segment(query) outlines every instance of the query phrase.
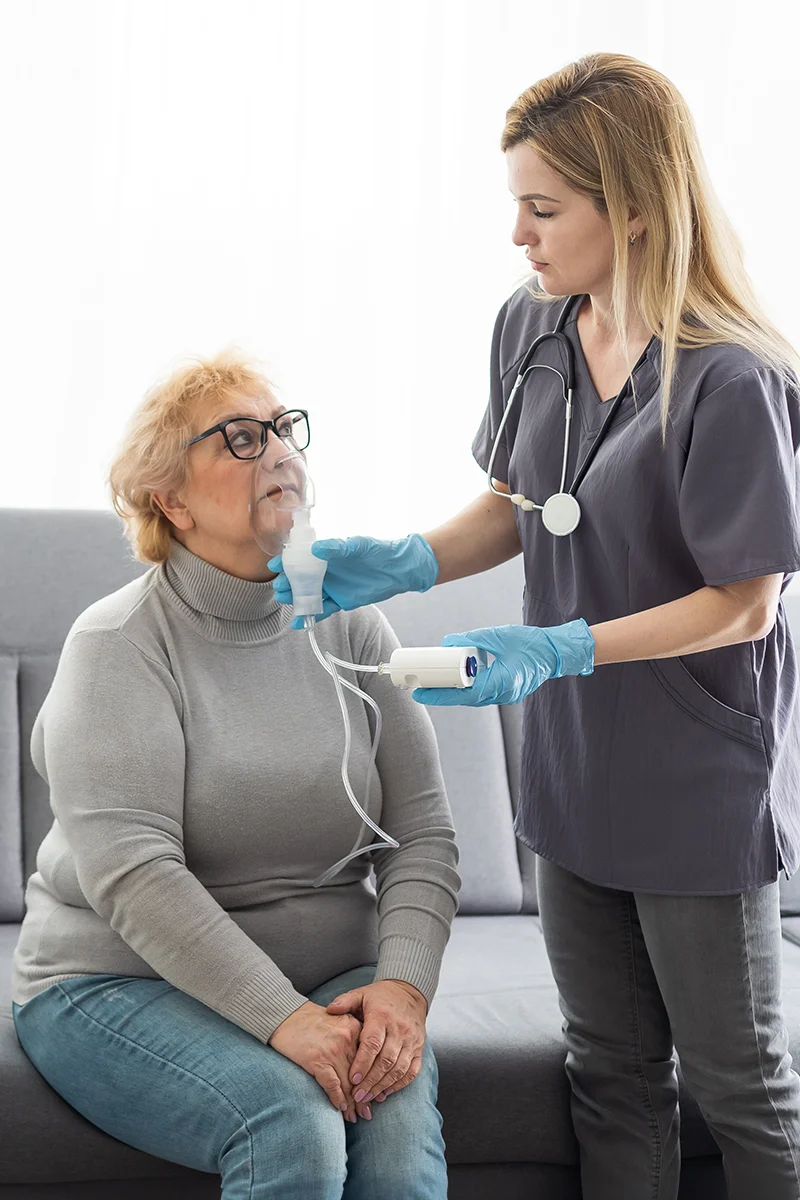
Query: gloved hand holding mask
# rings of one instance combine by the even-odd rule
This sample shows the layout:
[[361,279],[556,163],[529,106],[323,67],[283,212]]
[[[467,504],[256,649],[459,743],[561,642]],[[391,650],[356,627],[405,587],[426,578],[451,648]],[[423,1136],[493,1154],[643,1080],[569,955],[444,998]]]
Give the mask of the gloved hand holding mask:
[[[413,534],[405,538],[385,541],[367,537],[321,539],[314,542],[312,551],[315,556],[328,562],[323,585],[323,618],[341,610],[349,610],[379,602],[406,591],[426,591],[436,583],[439,569],[433,550],[421,535]],[[276,598],[282,603],[293,604],[291,585],[283,572],[280,556],[267,563],[270,569],[280,572],[273,582]],[[299,628],[303,621],[296,618],[292,625]]]

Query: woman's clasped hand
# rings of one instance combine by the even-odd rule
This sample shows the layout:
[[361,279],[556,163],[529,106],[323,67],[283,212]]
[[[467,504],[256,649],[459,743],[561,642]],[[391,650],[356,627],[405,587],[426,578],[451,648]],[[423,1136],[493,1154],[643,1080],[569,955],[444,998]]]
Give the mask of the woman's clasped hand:
[[349,1079],[350,1066],[356,1054],[361,1027],[358,1020],[347,1015],[331,1016],[324,1007],[308,1001],[295,1010],[272,1034],[269,1043],[274,1049],[301,1067],[314,1078],[327,1095],[332,1105],[343,1114],[346,1120],[355,1122],[355,1104]]
[[394,980],[383,980],[353,990],[337,998],[325,1008],[310,1001],[302,1005],[275,1030],[268,1044],[313,1076],[326,1093],[331,1103],[351,1123],[356,1122],[356,1114],[371,1121],[370,1102],[375,1099],[381,1102],[389,1095],[408,1086],[419,1074],[425,1042],[427,1004],[422,994],[410,984]]

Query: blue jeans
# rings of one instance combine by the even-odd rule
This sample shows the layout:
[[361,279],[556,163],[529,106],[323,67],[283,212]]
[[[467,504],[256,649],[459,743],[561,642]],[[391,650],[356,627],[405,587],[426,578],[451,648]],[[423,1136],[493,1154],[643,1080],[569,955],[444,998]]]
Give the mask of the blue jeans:
[[[447,1179],[440,1115],[436,1107],[438,1070],[427,1042],[420,1074],[408,1087],[372,1105],[373,1121],[345,1122],[316,1081],[299,1066],[164,980],[97,974],[59,982],[13,1011],[18,1040],[37,1070],[66,1101],[92,1123],[119,1140],[148,1153],[204,1172],[221,1173],[223,1200],[445,1200]],[[373,981],[375,966],[361,966],[336,977],[310,993],[309,999],[324,1006],[341,993]]]

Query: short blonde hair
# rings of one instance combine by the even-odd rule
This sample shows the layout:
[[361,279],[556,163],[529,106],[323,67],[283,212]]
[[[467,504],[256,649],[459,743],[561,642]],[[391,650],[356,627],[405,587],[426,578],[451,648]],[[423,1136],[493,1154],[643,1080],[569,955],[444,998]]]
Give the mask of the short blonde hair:
[[198,409],[210,401],[233,403],[244,396],[274,395],[274,387],[264,374],[258,361],[248,358],[238,347],[227,347],[211,359],[192,358],[150,389],[130,420],[109,473],[113,507],[125,523],[125,532],[133,546],[136,557],[145,563],[158,564],[168,557],[173,526],[154,499],[153,493],[162,490],[181,491],[188,479],[188,452],[185,443],[193,434],[193,419]]

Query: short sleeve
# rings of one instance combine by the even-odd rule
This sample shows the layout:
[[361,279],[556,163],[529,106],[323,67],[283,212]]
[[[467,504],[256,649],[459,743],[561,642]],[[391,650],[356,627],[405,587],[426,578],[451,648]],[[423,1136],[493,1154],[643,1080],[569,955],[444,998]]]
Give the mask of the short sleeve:
[[797,388],[786,383],[778,371],[764,366],[744,371],[697,402],[679,497],[679,512],[682,534],[707,586],[716,586],[769,574],[790,573],[800,570],[800,533],[798,448],[800,444],[800,399]]
[[[501,308],[495,323],[491,349],[490,380],[490,399],[472,445],[473,456],[482,470],[487,471],[498,427],[502,419],[505,406],[505,399],[503,391],[503,373],[501,361],[501,343],[509,302]],[[493,478],[507,484],[510,455],[508,437],[509,430],[508,423],[501,436],[492,470]]]

